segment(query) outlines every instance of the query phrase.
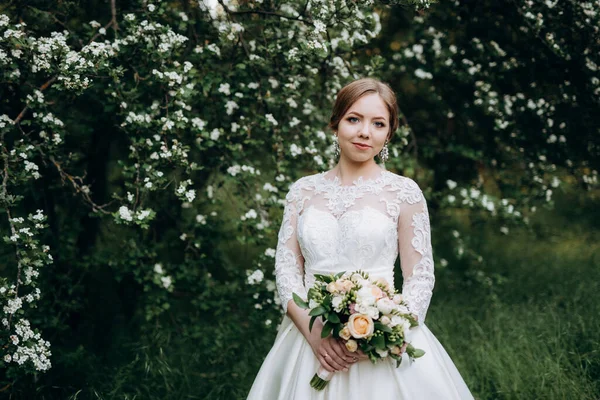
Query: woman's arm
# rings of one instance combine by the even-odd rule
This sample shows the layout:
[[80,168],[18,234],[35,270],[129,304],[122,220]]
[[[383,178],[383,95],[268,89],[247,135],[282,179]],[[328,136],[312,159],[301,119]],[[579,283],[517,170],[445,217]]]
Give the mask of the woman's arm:
[[322,323],[319,318],[314,322],[312,332],[308,330],[310,318],[308,314],[309,310],[302,309],[295,304],[292,296],[294,292],[306,302],[307,298],[307,290],[304,285],[304,261],[297,238],[298,206],[301,192],[295,183],[286,196],[286,200],[282,224],[278,236],[278,241],[275,260],[275,271],[277,288],[283,309],[309,343],[322,366],[329,371],[344,370],[354,361],[354,356],[339,342],[332,338],[321,339]]
[[412,185],[416,190],[417,195],[407,197],[408,201],[402,204],[398,221],[398,234],[400,259],[403,277],[402,295],[412,313],[417,316],[419,324],[424,323],[428,307],[430,302],[435,281],[429,216],[426,199],[414,181]]

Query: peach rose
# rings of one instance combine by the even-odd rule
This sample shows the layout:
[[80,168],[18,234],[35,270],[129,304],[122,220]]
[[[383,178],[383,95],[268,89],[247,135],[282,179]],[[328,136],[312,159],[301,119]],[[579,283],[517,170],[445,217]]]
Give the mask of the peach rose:
[[376,286],[372,286],[371,288],[371,292],[377,301],[378,300],[384,297],[384,293],[380,288]]
[[352,339],[349,339],[345,344],[347,350],[351,352],[356,352],[358,348],[358,345],[356,341]]
[[329,282],[331,283],[327,284],[326,289],[328,292],[333,293],[337,290],[335,282]]
[[338,280],[336,283],[336,287],[338,291],[346,293],[350,291],[354,286],[354,285],[351,281],[347,280]]
[[374,331],[374,323],[371,317],[367,315],[361,314],[352,314],[348,321],[348,326],[350,333],[354,338],[358,339],[368,337],[372,335]]
[[390,286],[388,282],[385,278],[377,278],[374,282],[381,285],[386,289],[384,290],[389,290],[390,288]]
[[350,339],[351,336],[350,331],[347,325],[344,326],[344,327],[339,333],[340,338],[346,340]]

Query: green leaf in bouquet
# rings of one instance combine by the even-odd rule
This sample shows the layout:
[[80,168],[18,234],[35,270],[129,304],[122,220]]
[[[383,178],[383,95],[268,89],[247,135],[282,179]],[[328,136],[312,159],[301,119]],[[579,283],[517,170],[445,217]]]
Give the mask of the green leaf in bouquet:
[[294,302],[301,308],[304,309],[308,309],[309,307],[308,303],[295,293],[292,293]]
[[312,316],[309,323],[309,331],[312,331],[312,328],[315,321],[318,317],[316,316]]
[[387,333],[393,333],[393,331],[390,327],[379,322],[375,322],[374,324],[374,328],[377,330],[380,330]]
[[331,333],[333,326],[334,325],[329,322],[326,322],[321,333],[321,337],[324,338],[326,338]]
[[315,280],[318,280],[327,283],[329,283],[333,281],[333,277],[331,276],[320,274],[314,274]]
[[318,306],[310,311],[309,314],[311,316],[319,316],[325,314],[327,311],[327,309],[322,306]]
[[308,294],[308,299],[317,299],[320,297],[319,290],[313,287],[309,289]]
[[409,356],[413,358],[417,358],[422,357],[425,353],[425,351],[424,350],[415,348],[412,344],[409,343],[406,348],[406,352]]
[[343,276],[344,275],[346,271],[342,271],[335,275],[335,280],[336,280]]
[[333,337],[338,338],[340,337],[339,334],[343,327],[342,325],[338,323],[333,326]]
[[322,302],[322,305],[325,307],[329,308],[331,305],[332,300],[332,296],[330,295],[326,295],[328,296],[325,296]]
[[368,355],[369,358],[372,363],[377,363],[378,359],[373,352],[369,352]]
[[337,324],[341,323],[341,321],[339,317],[336,313],[329,313],[327,317],[327,320],[333,323]]
[[425,353],[425,351],[421,349],[415,349],[412,355],[413,358],[417,358],[422,357]]
[[373,336],[370,341],[371,344],[376,348],[380,350],[385,350],[386,348],[385,339],[383,335],[376,335],[378,336]]

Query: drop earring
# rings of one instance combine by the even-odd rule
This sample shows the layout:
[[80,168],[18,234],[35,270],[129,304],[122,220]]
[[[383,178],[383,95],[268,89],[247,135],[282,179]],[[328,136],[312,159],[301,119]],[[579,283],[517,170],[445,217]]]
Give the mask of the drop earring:
[[334,157],[338,157],[340,154],[340,148],[337,135],[334,135],[334,141],[333,145],[334,147],[333,152],[334,150]]
[[379,156],[381,159],[383,163],[385,163],[389,157],[389,151],[387,145],[387,139],[382,149],[379,154]]

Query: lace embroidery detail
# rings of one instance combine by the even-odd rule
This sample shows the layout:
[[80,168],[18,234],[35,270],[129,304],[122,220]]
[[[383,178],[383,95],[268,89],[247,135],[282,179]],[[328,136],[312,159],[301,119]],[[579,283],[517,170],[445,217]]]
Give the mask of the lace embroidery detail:
[[282,224],[279,232],[275,263],[275,271],[278,293],[285,313],[294,292],[306,299],[308,285],[313,284],[313,274],[336,272],[350,268],[363,270],[393,280],[394,261],[400,253],[404,278],[403,293],[412,311],[419,317],[419,322],[423,324],[432,293],[434,280],[429,221],[425,199],[418,185],[411,179],[383,170],[378,177],[369,179],[358,178],[352,185],[342,185],[337,177],[332,180],[326,179],[325,172],[304,177],[294,183],[287,194]]
[[286,196],[286,204],[284,210],[282,224],[278,236],[278,241],[275,259],[275,268],[276,284],[279,296],[284,312],[287,312],[288,301],[292,299],[292,293],[296,293],[306,300],[306,290],[304,283],[302,262],[298,261],[303,258],[297,249],[298,245],[295,232],[295,226],[297,222],[297,212],[295,201],[298,196],[296,185],[292,185],[292,187]]
[[329,200],[327,205],[332,214],[338,218],[348,209],[354,205],[356,200],[361,198],[367,194],[373,194],[378,195],[389,182],[388,171],[382,170],[378,178],[364,179],[362,176],[355,180],[352,185],[345,186],[341,184],[337,176],[332,180],[325,178],[325,172],[318,175],[318,181],[315,188],[317,193],[323,193],[324,197]]
[[414,228],[414,235],[411,241],[412,246],[421,256],[420,260],[416,263],[412,269],[412,273],[404,282],[402,291],[404,298],[412,312],[418,316],[419,324],[423,324],[425,319],[427,310],[430,302],[435,282],[433,257],[432,251],[430,225],[428,211],[426,202],[423,199],[423,211],[420,213],[415,213],[412,218],[412,225]]

